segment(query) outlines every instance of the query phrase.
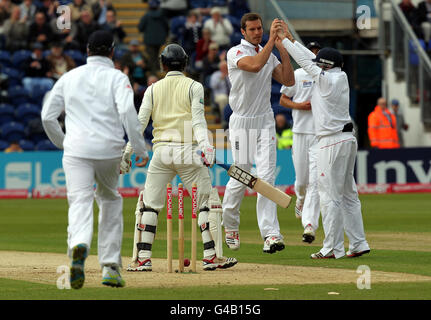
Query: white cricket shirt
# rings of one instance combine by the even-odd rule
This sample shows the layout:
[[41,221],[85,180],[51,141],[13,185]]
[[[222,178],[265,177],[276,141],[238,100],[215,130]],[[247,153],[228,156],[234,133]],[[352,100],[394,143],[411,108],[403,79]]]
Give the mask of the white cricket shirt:
[[[249,56],[253,56],[257,54],[256,47],[247,41],[242,39],[240,44],[231,48],[227,54],[228,71],[229,79],[232,85],[229,97],[229,103],[233,112],[241,116],[251,117],[265,114],[272,111],[270,101],[271,95],[272,71],[281,63],[272,52],[265,65],[260,71],[256,73],[244,71],[238,68],[237,64],[240,59]],[[259,52],[262,48],[259,44]]]
[[[55,84],[49,94],[42,108],[41,117],[44,128],[48,136],[57,147],[64,150],[64,155],[92,159],[110,159],[122,156],[122,149],[125,143],[124,138],[124,128],[137,156],[147,156],[145,144],[133,100],[134,93],[127,76],[120,71],[115,69],[112,60],[106,57],[98,56],[89,56],[86,64],[76,68],[63,75]],[[64,134],[57,120],[63,111],[65,111],[65,125],[66,133]]]
[[314,55],[311,51],[296,41],[293,43],[287,39],[283,39],[283,44],[291,56],[315,81],[312,92],[311,104],[313,109],[313,116],[316,134],[319,137],[341,132],[345,124],[351,122],[349,111],[349,87],[347,75],[339,67],[324,71],[311,60]]
[[[299,103],[311,100],[314,80],[304,69],[300,68],[294,71],[295,81],[295,85],[290,87],[282,86],[280,92],[291,98],[294,103]],[[313,134],[315,133],[314,126],[314,122],[313,117],[312,110],[304,110],[292,109],[292,116],[293,122],[292,133]]]

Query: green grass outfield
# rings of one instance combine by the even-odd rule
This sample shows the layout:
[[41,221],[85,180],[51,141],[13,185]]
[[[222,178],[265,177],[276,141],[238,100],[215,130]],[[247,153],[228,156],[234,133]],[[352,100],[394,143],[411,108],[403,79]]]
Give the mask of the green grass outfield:
[[[258,231],[255,211],[256,197],[246,197],[241,208],[241,249],[233,253],[224,247],[225,255],[234,256],[242,263],[276,264],[294,266],[335,268],[356,270],[359,265],[367,265],[371,271],[397,272],[427,276],[431,276],[431,194],[393,194],[391,195],[365,195],[361,196],[365,229],[372,250],[371,254],[355,259],[346,259],[314,261],[309,258],[310,254],[319,250],[323,237],[322,228],[317,233],[317,239],[312,245],[304,244],[299,240],[303,229],[300,223],[294,216],[294,208],[283,209],[279,208],[279,221],[287,245],[284,251],[271,255],[262,253],[263,242]],[[264,291],[267,286],[255,285],[245,286],[230,286],[228,291],[225,286],[199,287],[187,287],[187,296],[181,288],[164,289],[160,288],[131,288],[115,289],[102,287],[98,288],[84,288],[78,291],[70,290],[59,290],[56,286],[25,281],[0,278],[0,299],[154,299],[158,300],[195,299],[233,299],[237,300],[250,299],[262,300],[289,299],[364,299],[368,300],[383,299],[431,299],[431,282],[372,283],[370,290],[360,290],[353,284],[277,285],[277,291]],[[0,250],[62,253],[66,253],[67,201],[63,199],[0,200]],[[127,197],[124,201],[124,237],[122,251],[122,256],[130,256],[133,234],[135,199]],[[153,258],[165,258],[166,250],[166,220],[165,211],[159,214],[159,226],[153,250]],[[190,199],[186,198],[185,204],[186,214],[186,253],[189,249],[190,225]],[[97,225],[95,225],[91,254],[97,254]],[[202,258],[202,243],[198,242],[198,259]],[[332,291],[339,292],[340,295],[327,295]]]

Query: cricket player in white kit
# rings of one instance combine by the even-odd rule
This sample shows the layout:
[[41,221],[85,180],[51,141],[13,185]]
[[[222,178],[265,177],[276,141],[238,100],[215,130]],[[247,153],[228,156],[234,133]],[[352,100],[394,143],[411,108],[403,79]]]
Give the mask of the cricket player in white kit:
[[311,99],[315,129],[318,142],[317,172],[323,228],[325,235],[322,249],[318,252],[311,255],[312,259],[340,258],[346,255],[344,247],[344,229],[350,242],[347,257],[356,257],[371,252],[366,240],[362,219],[361,206],[353,173],[357,150],[357,141],[353,133],[353,125],[349,113],[349,86],[347,76],[341,69],[343,62],[342,56],[337,50],[330,48],[322,48],[316,56],[309,50],[293,39],[285,23],[284,28],[279,30],[278,35],[286,49],[292,57],[315,81]]
[[[310,103],[314,82],[313,78],[304,69],[300,68],[295,71],[295,85],[291,87],[282,86],[281,91],[282,95],[279,104],[292,109],[293,126],[292,128],[293,134],[292,157],[295,170],[295,193],[297,197],[295,208],[295,214],[297,218],[301,220],[304,230],[302,237],[303,242],[313,243],[315,236],[315,232],[319,226],[320,206],[317,179],[316,165],[317,157],[317,140],[315,134],[313,116]],[[320,45],[316,42],[311,42],[306,47],[316,54],[321,49]]]
[[[166,187],[178,173],[186,188],[190,191],[193,183],[197,184],[198,197],[197,204],[199,209],[198,224],[200,228],[203,242],[203,270],[210,270],[233,267],[237,262],[236,258],[216,257],[215,244],[212,233],[209,218],[211,210],[208,202],[212,191],[211,179],[208,168],[203,164],[198,151],[203,151],[207,161],[210,165],[214,164],[215,156],[215,149],[210,143],[208,136],[207,125],[204,113],[204,90],[202,84],[187,77],[182,73],[187,63],[188,56],[180,45],[170,44],[163,51],[161,55],[161,64],[167,73],[165,78],[151,85],[145,92],[138,116],[144,132],[151,116],[153,123],[153,156],[149,166],[144,189],[140,194],[135,213],[137,217],[136,224],[134,249],[136,261],[132,261],[127,270],[132,271],[152,271],[152,248],[157,228],[159,212],[163,209],[166,197]],[[125,150],[121,166],[123,172],[128,172],[130,168],[130,158],[134,147],[128,144]],[[143,166],[138,160],[136,166]]]
[[[115,68],[112,60],[114,49],[114,41],[111,33],[104,31],[98,31],[89,36],[87,64],[74,69],[62,76],[56,83],[44,103],[41,115],[43,126],[50,140],[60,149],[64,149],[63,166],[65,174],[69,207],[68,216],[68,251],[72,259],[70,279],[72,288],[78,289],[82,287],[84,282],[84,262],[89,252],[93,233],[93,203],[95,198],[99,208],[98,245],[99,262],[103,269],[103,285],[121,287],[125,284],[118,271],[121,266],[121,246],[123,233],[122,198],[117,189],[121,158],[124,145],[124,128],[135,150],[136,154],[148,160],[148,156],[133,101],[133,91],[127,76]],[[57,119],[64,110],[66,134],[64,134]],[[98,186],[94,192],[94,183]]]
[[[252,165],[256,163],[257,176],[271,184],[275,183],[276,153],[276,139],[275,122],[270,100],[271,88],[271,82],[273,78],[277,81],[287,86],[292,86],[294,82],[294,76],[289,56],[276,35],[277,29],[281,27],[281,21],[276,18],[272,23],[268,43],[263,47],[259,45],[263,37],[262,19],[258,14],[248,13],[243,16],[241,22],[241,32],[244,37],[239,45],[233,47],[228,51],[227,56],[229,79],[232,85],[229,97],[229,102],[233,111],[229,123],[229,139],[231,144],[234,164],[250,172]],[[239,235],[240,215],[240,206],[245,192],[246,186],[231,177],[225,191],[223,202],[223,224],[226,232],[225,239],[228,247],[234,250],[239,249],[240,243]],[[280,230],[277,214],[277,208],[274,202],[258,194],[257,199],[257,219],[261,235],[264,240],[264,252],[273,253],[284,249],[285,245]],[[282,63],[271,53],[275,44],[280,52]]]

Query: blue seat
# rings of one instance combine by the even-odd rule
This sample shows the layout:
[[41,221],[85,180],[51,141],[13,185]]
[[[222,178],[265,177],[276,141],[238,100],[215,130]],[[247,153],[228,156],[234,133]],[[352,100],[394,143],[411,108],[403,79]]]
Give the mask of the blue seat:
[[24,50],[19,50],[13,53],[11,59],[12,64],[15,68],[19,69],[22,68],[22,64],[26,61],[31,57],[32,53],[30,50],[26,50],[22,49]]
[[11,121],[13,122],[4,123],[1,127],[1,134],[3,139],[9,142],[16,141],[20,141],[20,140],[25,138],[26,134],[25,133],[25,129],[24,125],[18,122]]
[[0,103],[0,125],[4,124],[5,123],[13,121],[15,118],[15,110],[13,106],[9,104],[2,103],[1,105]]
[[206,8],[209,4],[208,5],[208,0],[190,0],[190,4],[191,8]]
[[170,24],[171,30],[174,35],[177,40],[178,38],[179,43],[182,44],[182,42],[184,35],[186,21],[186,17],[184,16],[177,16],[172,18]]
[[34,143],[32,141],[23,139],[19,141],[19,143],[20,147],[25,151],[33,151],[35,147]]
[[210,6],[213,7],[223,7],[227,6],[227,0],[210,0],[208,1]]
[[274,113],[274,115],[280,114],[284,114],[285,115],[287,119],[292,119],[291,113],[291,109],[283,107],[284,106],[279,105],[278,101],[277,103],[272,104],[272,109]]
[[40,117],[41,111],[37,105],[29,103],[27,103],[19,105],[15,112],[15,117],[20,120],[20,121],[26,125],[28,125],[29,121],[33,119],[38,118]]
[[10,102],[14,104],[14,105],[18,105],[30,102],[30,97],[29,93],[23,86],[19,85],[17,85],[9,87],[8,92],[8,96],[10,100]]
[[43,85],[35,84],[32,89],[30,93],[29,91],[29,97],[31,98],[32,102],[38,105],[41,105],[44,97],[45,95],[49,90],[47,87],[48,86]]
[[0,141],[0,151],[4,151],[7,147],[8,149],[9,143],[7,141],[1,140]]
[[51,50],[49,49],[47,49],[43,51],[43,56],[44,58],[48,57],[51,53]]
[[241,41],[243,37],[241,33],[242,32],[233,32],[231,36],[230,37],[230,41],[232,46],[234,46],[240,44]]
[[9,83],[9,87],[13,86],[20,85],[24,76],[24,73],[21,71],[17,69],[8,67],[4,67],[3,69],[2,67],[2,73],[6,75],[7,75]]
[[10,67],[11,65],[11,56],[10,52],[4,50],[0,50],[0,64],[4,66],[5,67]]
[[232,15],[225,15],[225,19],[226,18],[229,20],[233,27],[235,32],[240,32],[241,26],[241,24],[240,19]]
[[78,66],[82,65],[86,63],[86,57],[81,51],[77,50],[68,50],[64,51],[64,53],[72,58]]
[[[419,64],[419,58],[414,44],[412,40],[410,40],[409,43],[409,61],[411,65],[416,66]],[[426,44],[424,40],[420,39],[418,39],[419,42],[421,46],[425,51],[426,49]]]
[[43,140],[37,143],[35,147],[35,150],[42,151],[51,151],[58,150],[58,149],[50,140],[46,139],[47,140]]

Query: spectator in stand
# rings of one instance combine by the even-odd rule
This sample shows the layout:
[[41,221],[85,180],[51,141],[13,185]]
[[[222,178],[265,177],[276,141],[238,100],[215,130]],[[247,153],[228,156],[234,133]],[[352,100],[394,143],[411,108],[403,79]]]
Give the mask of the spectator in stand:
[[91,6],[94,16],[94,20],[100,25],[102,25],[107,22],[107,16],[108,10],[115,10],[111,2],[104,0],[95,0]]
[[431,37],[431,0],[426,0],[419,3],[416,12],[416,25],[420,27],[421,27],[422,32],[424,41],[428,44],[430,43]]
[[[224,60],[219,63],[219,70],[213,73],[210,78],[210,86],[212,93],[213,98],[218,108],[221,118],[223,118],[224,113],[224,109],[229,101],[229,95],[231,87],[231,84],[229,80],[227,62]],[[226,127],[228,125],[226,123],[222,122],[223,127]]]
[[23,152],[23,150],[20,146],[18,141],[12,141],[9,146],[9,147],[4,150],[4,153],[21,152]]
[[5,21],[10,18],[10,17],[13,7],[16,5],[12,3],[11,0],[0,0],[0,29],[2,29],[2,27]]
[[183,47],[190,58],[192,53],[196,51],[196,46],[199,40],[202,36],[202,17],[198,10],[191,10],[188,14],[185,26]]
[[63,52],[63,45],[57,42],[52,44],[51,48],[51,52],[46,58],[49,64],[50,68],[51,76],[55,81],[59,79],[63,74],[71,70],[77,66],[74,60]]
[[51,29],[53,32],[54,37],[54,41],[61,42],[65,50],[81,50],[79,43],[75,40],[77,33],[78,29],[76,23],[73,21],[69,21],[70,25],[66,28],[58,28],[57,24],[62,25],[66,23],[67,12],[63,12],[59,17],[51,20],[50,23]]
[[99,25],[92,19],[92,15],[90,11],[84,10],[82,10],[80,15],[82,15],[77,23],[77,32],[74,40],[76,40],[80,47],[80,50],[84,53],[86,53],[87,49],[87,47],[88,39],[91,34],[99,29]]
[[239,19],[241,19],[243,15],[250,12],[250,9],[247,0],[229,0],[228,2],[229,14]]
[[371,147],[380,149],[395,148],[400,148],[399,142],[396,119],[395,115],[387,107],[387,102],[385,98],[382,97],[378,99],[377,104],[373,112],[370,113],[368,117],[368,133]]
[[398,137],[399,141],[400,147],[404,147],[404,141],[402,131],[407,131],[409,127],[409,125],[405,122],[403,113],[400,108],[398,99],[393,99],[391,103],[391,110],[394,115],[395,115],[396,120]]
[[165,42],[169,34],[169,24],[168,20],[161,9],[159,7],[159,2],[155,0],[150,0],[149,5],[149,9],[145,15],[141,18],[138,27],[139,31],[143,34],[145,49],[149,59],[150,64],[149,66],[152,72],[155,73],[160,69],[159,62],[159,52],[161,47]]
[[[161,1],[155,0],[160,3],[160,8],[162,9],[164,16],[168,18],[166,19],[171,19],[172,17],[179,16],[183,16],[187,15],[187,13],[188,5],[187,0],[159,0]],[[151,3],[153,0],[148,1]]]
[[218,44],[214,42],[210,44],[209,49],[207,56],[203,59],[202,64],[203,66],[201,74],[201,83],[203,84],[205,88],[209,88],[209,83],[210,77],[215,71],[219,70],[219,63],[223,60],[225,60],[226,54],[224,50],[220,55],[219,52],[219,48]]
[[286,120],[286,116],[280,113],[275,116],[276,130],[277,145],[277,149],[281,150],[284,149],[291,149],[293,144],[293,134],[292,129]]
[[29,28],[25,18],[20,18],[21,14],[21,10],[19,6],[15,6],[12,10],[10,18],[6,20],[3,26],[3,30],[6,41],[5,45],[7,50],[12,51],[23,49],[27,49],[28,47],[27,39]]
[[202,36],[199,40],[196,45],[196,50],[195,67],[199,70],[201,70],[203,66],[203,60],[207,55],[209,51],[209,46],[212,42],[211,37],[211,32],[209,29],[203,28],[202,32]]
[[46,15],[42,12],[37,12],[35,15],[34,22],[30,25],[29,29],[28,38],[28,43],[32,43],[37,42],[42,43],[45,49],[48,48],[50,42],[52,42],[54,36],[50,25],[46,20]]
[[25,72],[25,76],[22,81],[23,85],[27,90],[29,92],[33,92],[35,86],[45,89],[47,91],[51,89],[54,84],[53,78],[51,79],[52,75],[48,61],[43,57],[43,45],[37,42],[32,45],[32,54],[30,58],[23,64],[23,68]]
[[138,84],[143,85],[147,82],[146,75],[147,70],[148,72],[148,62],[140,50],[140,44],[138,40],[131,40],[129,44],[129,51],[124,54],[121,58],[121,64],[123,67],[127,67],[130,75],[131,81],[133,83],[137,82]]
[[59,4],[57,1],[51,0],[42,0],[41,2],[42,4],[38,9],[39,12],[43,12],[45,16],[47,22],[50,23],[52,19],[54,19],[57,17],[56,12],[57,8]]
[[34,5],[33,0],[25,0],[20,4],[21,14],[20,19],[24,19],[27,23],[29,25],[33,22],[34,18],[37,8],[35,4]]
[[123,46],[123,40],[126,36],[126,33],[123,28],[120,20],[117,20],[115,11],[112,9],[108,9],[106,13],[106,22],[102,24],[101,25],[101,29],[111,32],[113,34],[115,43],[116,44],[116,48],[122,48]]
[[81,14],[83,11],[87,11],[88,12],[93,16],[93,13],[90,5],[84,0],[73,0],[73,2],[68,4],[71,10],[71,17],[72,21],[79,21],[81,18]]
[[414,5],[415,4],[412,4],[411,0],[402,0],[399,4],[400,9],[401,9],[409,23],[412,24],[414,19],[414,16],[416,9]]
[[220,10],[218,7],[214,7],[211,11],[211,18],[207,20],[204,24],[204,28],[208,28],[211,32],[211,39],[219,45],[220,49],[225,49],[225,50],[229,49],[230,45],[230,37],[233,32],[233,27],[231,23],[227,18],[223,18]]

